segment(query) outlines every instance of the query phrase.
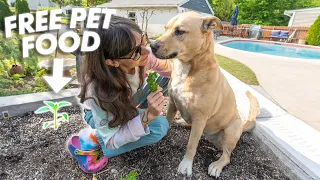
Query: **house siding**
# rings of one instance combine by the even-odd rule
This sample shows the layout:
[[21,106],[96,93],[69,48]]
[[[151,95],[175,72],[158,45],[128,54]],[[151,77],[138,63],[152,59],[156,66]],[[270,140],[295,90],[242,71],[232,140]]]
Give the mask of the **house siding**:
[[[160,34],[164,34],[165,30],[164,26],[167,24],[170,19],[179,14],[182,10],[177,8],[171,7],[173,8],[150,8],[149,11],[149,16],[152,10],[154,10],[154,14],[150,17],[148,24],[148,33],[150,37]],[[136,14],[136,20],[137,24],[141,27],[142,23],[142,18],[140,14],[141,13],[143,12],[142,8],[118,8],[120,9],[115,9],[117,10],[116,15],[123,17],[128,17],[128,12],[135,12]],[[145,27],[145,22],[144,25]]]
[[[51,2],[49,1],[51,0],[28,0],[28,2],[30,10],[35,11],[39,8],[42,7],[52,7],[56,6],[56,4]],[[39,4],[40,1],[40,6]]]

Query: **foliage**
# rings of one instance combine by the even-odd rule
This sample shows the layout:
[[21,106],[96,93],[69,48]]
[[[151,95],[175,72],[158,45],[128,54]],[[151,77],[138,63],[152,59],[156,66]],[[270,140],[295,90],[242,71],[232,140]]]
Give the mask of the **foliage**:
[[228,21],[228,23],[231,19],[232,13],[235,6],[234,0],[211,0],[210,3],[211,6],[214,12],[215,16],[219,18],[222,21]]
[[21,81],[24,76],[25,78],[25,75],[21,74],[14,74],[13,76],[12,74],[12,79],[15,81]]
[[26,0],[16,0],[15,5],[15,11],[16,15],[22,14],[25,13],[30,13],[30,11],[28,3]]
[[320,14],[318,17],[311,27],[309,28],[308,33],[306,39],[306,40],[309,46],[310,45],[320,46],[320,32],[319,34],[320,26]]
[[[21,44],[22,40],[21,36],[16,33],[13,33],[11,38],[6,39],[3,35],[3,34],[0,33],[0,68],[2,65],[2,69],[1,67],[0,70],[3,69],[5,70],[8,66],[7,66],[8,61],[5,60],[13,60],[14,63],[18,63],[24,67],[26,71],[26,74],[33,74],[37,72],[37,68],[38,58],[35,51],[33,50],[29,50],[29,57],[25,58],[22,57],[21,48]],[[0,73],[4,73],[2,72],[0,72]]]
[[124,178],[120,178],[120,180],[136,180],[137,172],[136,171],[132,171]]
[[82,7],[90,7],[100,5],[108,2],[111,0],[82,0],[82,4],[81,2]]
[[150,72],[149,74],[148,72],[148,77],[146,81],[148,82],[148,87],[151,91],[152,92],[156,91],[158,88],[158,84],[156,82],[157,76],[157,72]]
[[45,92],[50,90],[48,86],[44,81],[42,77],[45,75],[47,75],[51,73],[51,71],[50,70],[42,69],[38,71],[35,77],[35,82],[36,80],[35,85],[36,87],[33,89],[37,92]]
[[61,124],[61,122],[70,120],[68,114],[64,112],[62,113],[58,113],[58,110],[62,107],[69,106],[73,105],[69,102],[65,101],[58,102],[44,101],[44,104],[46,104],[46,106],[41,107],[35,111],[35,114],[40,114],[44,113],[49,112],[53,113],[54,119],[53,121],[48,121],[43,123],[43,129],[50,128],[48,127],[53,127],[56,131]]
[[0,0],[0,13],[1,11],[0,16],[0,30],[4,30],[5,26],[5,23],[4,18],[10,16],[12,16],[12,13],[6,0]]
[[36,10],[39,11],[49,10],[48,11],[59,9],[59,7],[57,6],[55,7],[40,7]]
[[152,39],[156,40],[159,39],[162,35],[163,34],[160,34],[156,36]]
[[273,1],[267,0],[224,0],[226,1],[218,0],[209,0],[210,4],[215,14],[215,16],[219,17],[222,21],[226,21],[230,22],[231,18],[232,12],[237,3],[239,7],[238,22],[240,24],[251,24],[266,25],[283,26],[287,26],[290,18],[288,16],[284,15],[284,11],[287,10],[316,7],[320,6],[320,0],[289,0],[291,1],[283,0],[271,0]]

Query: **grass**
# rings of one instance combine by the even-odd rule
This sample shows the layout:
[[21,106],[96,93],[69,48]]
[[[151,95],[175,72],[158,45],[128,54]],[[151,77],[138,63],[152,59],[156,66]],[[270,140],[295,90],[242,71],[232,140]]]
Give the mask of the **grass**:
[[61,18],[61,23],[64,24],[69,24],[70,20],[67,18]]
[[216,54],[220,67],[222,68],[240,80],[245,83],[249,85],[259,85],[259,83],[254,72],[248,67],[245,65],[235,60],[219,55]]

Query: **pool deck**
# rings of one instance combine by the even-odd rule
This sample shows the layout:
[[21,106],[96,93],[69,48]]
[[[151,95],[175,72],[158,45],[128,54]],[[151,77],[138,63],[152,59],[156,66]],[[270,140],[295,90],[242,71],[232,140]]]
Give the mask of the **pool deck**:
[[254,53],[233,49],[217,44],[228,39],[226,38],[216,40],[215,49],[215,53],[237,60],[245,64],[254,71],[262,88],[268,92],[268,93],[276,103],[291,114],[302,120],[320,132],[320,61],[310,60],[299,60],[294,58],[290,58]]

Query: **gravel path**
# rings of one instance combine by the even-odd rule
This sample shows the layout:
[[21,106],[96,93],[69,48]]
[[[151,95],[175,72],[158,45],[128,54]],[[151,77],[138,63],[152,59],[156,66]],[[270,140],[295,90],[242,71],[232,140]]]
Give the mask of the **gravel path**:
[[[61,109],[68,112],[70,117],[70,121],[64,124],[56,131],[52,129],[42,130],[42,122],[53,119],[50,113],[38,115],[30,113],[23,116],[0,121],[0,179],[75,179],[79,180],[84,179],[91,179],[93,175],[88,175],[84,173],[79,169],[75,160],[66,152],[65,147],[66,139],[86,126],[82,118],[82,113],[77,106]],[[184,127],[172,126],[165,138],[157,144],[137,149],[133,151],[111,159],[104,171],[97,175],[97,180],[118,179],[127,175],[130,171],[135,170],[139,173],[137,179],[160,180],[187,179],[215,179],[207,176],[207,168],[211,162],[218,159],[219,152],[215,150],[211,144],[202,138],[194,161],[193,172],[192,178],[186,178],[181,175],[176,174],[178,165],[185,152],[190,129]],[[252,134],[248,133],[243,135],[232,155],[231,164],[226,167],[219,179],[225,179],[229,180],[234,179],[290,179],[282,169],[279,162],[275,160],[264,152],[257,141]]]

